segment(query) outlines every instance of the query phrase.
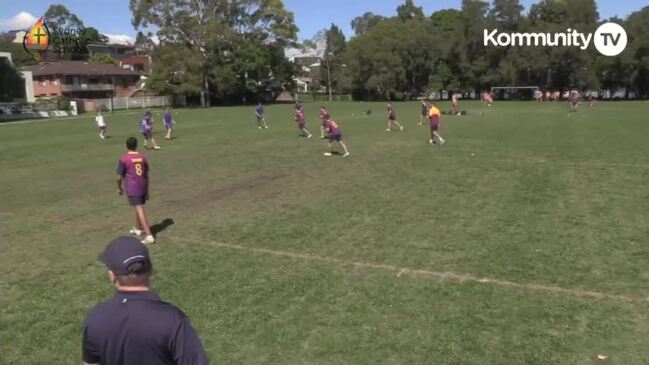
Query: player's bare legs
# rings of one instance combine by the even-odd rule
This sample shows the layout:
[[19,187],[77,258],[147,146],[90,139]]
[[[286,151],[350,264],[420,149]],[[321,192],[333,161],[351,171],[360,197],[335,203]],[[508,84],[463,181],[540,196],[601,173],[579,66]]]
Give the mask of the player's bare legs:
[[143,205],[136,205],[135,208],[139,226],[142,231],[146,241],[149,243],[154,243],[154,239],[151,232],[148,220],[145,213]]
[[312,136],[312,134],[305,128],[301,128],[301,129],[303,133],[307,138],[311,138]]
[[[150,145],[151,143],[152,148],[158,150],[162,148],[156,143],[156,142],[153,136],[152,135],[149,139]],[[145,140],[145,148],[147,147],[147,143]]]
[[323,139],[325,138],[324,133],[324,127],[322,124],[320,127],[321,134],[320,138]]
[[340,145],[342,146],[345,153],[344,153],[343,157],[346,157],[350,155],[350,154],[346,145],[344,141],[341,139],[339,142]]

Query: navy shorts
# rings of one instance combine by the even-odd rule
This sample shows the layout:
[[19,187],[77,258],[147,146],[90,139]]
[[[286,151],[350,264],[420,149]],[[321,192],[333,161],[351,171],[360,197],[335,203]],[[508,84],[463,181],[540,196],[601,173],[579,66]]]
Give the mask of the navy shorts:
[[173,123],[165,123],[165,127],[168,129],[172,129],[173,127]]
[[144,205],[148,199],[148,196],[146,195],[142,195],[144,196],[127,196],[130,206]]
[[298,123],[298,128],[300,129],[304,129],[305,127],[305,122],[300,122],[302,123]]
[[437,131],[439,128],[439,123],[435,123],[431,122],[430,125],[431,131]]
[[141,132],[144,138],[146,139],[150,139],[151,137],[151,132]]
[[329,135],[329,140],[330,142],[335,141],[340,142],[342,139],[342,134],[338,133],[340,134],[337,134]]
[[390,114],[388,118],[390,119],[388,120],[395,121],[396,119],[396,114]]

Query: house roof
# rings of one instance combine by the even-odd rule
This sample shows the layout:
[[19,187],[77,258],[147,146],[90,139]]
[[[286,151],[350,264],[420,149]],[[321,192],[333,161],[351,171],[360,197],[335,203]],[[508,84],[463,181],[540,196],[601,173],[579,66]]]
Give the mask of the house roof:
[[27,71],[32,71],[33,76],[60,75],[79,75],[98,76],[107,75],[130,76],[139,76],[140,73],[127,69],[121,68],[115,65],[99,63],[91,63],[83,61],[60,61],[62,62],[43,63],[33,66],[24,67],[23,69]]
[[147,56],[130,56],[125,58],[120,61],[123,64],[143,64],[148,65],[149,63],[149,57]]

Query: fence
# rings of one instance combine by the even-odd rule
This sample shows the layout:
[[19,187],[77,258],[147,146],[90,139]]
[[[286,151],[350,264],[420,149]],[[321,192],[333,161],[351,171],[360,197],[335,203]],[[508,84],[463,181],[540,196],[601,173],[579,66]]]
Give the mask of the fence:
[[[329,94],[296,94],[296,97],[300,100],[304,102],[324,102],[329,101]],[[332,101],[352,101],[352,95],[332,95]]]
[[171,97],[167,96],[150,96],[146,97],[117,98],[105,99],[83,100],[84,104],[84,111],[90,111],[99,109],[102,110],[139,109],[154,107],[170,106],[172,102]]

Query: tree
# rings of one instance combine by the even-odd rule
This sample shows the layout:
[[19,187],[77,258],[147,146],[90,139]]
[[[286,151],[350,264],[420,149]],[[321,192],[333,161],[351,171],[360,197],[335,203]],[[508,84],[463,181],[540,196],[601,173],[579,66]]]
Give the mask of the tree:
[[329,96],[329,101],[332,101],[332,94],[333,90],[340,91],[339,81],[344,78],[343,74],[345,65],[344,66],[343,58],[346,47],[345,37],[341,29],[333,23],[330,28],[324,33],[326,45],[324,53],[322,58],[324,67],[321,68],[322,74],[321,78],[327,81],[327,89]]
[[7,59],[3,58],[0,61],[0,101],[13,101],[13,99],[24,98],[24,81],[18,71],[9,63]]
[[70,12],[64,5],[58,4],[51,4],[47,10],[44,15],[46,24],[50,29],[51,31],[55,29],[77,29],[82,28],[84,24],[78,16]]
[[[223,0],[206,1],[184,0],[161,0],[153,2],[146,0],[130,0],[130,8],[133,14],[132,22],[136,29],[158,28],[156,34],[160,40],[158,50],[167,61],[163,64],[177,69],[163,69],[155,68],[151,71],[166,74],[175,74],[178,82],[191,82],[200,84],[184,85],[180,89],[200,90],[201,103],[207,107],[210,102],[210,95],[222,98],[240,97],[245,99],[263,91],[278,92],[277,88],[290,82],[285,73],[287,59],[277,60],[277,53],[295,42],[297,30],[292,13],[286,10],[280,0],[241,0],[237,1]],[[178,61],[186,62],[200,77],[196,78],[186,75],[186,67],[178,67]]]
[[351,26],[357,36],[365,33],[371,29],[375,25],[379,22],[386,19],[385,17],[375,14],[371,12],[365,12],[362,16],[354,18],[351,22]]
[[401,20],[423,19],[424,17],[422,7],[416,7],[413,2],[413,0],[405,0],[404,4],[398,6],[396,10],[397,10],[397,15]]
[[109,55],[96,53],[98,54],[93,54],[88,61],[90,62],[107,64],[118,65],[118,62]]

